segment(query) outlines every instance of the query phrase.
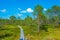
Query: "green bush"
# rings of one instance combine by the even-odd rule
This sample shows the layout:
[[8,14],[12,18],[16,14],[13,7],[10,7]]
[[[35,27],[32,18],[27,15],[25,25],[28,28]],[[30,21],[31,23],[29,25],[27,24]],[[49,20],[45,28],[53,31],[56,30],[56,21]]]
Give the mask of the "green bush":
[[41,30],[45,30],[47,33],[48,29],[47,25],[41,25],[40,28]]
[[1,36],[0,34],[0,38],[9,37],[13,34],[2,34]]

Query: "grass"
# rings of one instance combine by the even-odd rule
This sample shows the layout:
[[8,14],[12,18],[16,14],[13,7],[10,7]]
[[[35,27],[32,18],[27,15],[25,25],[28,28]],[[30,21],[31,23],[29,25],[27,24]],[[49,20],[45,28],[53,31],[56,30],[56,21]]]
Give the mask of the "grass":
[[[25,35],[25,38],[28,38],[30,40],[60,40],[60,28],[48,28],[48,32],[46,32],[43,30],[39,31],[41,32],[39,33],[36,32],[37,28],[36,27],[33,31],[33,27],[29,27],[23,26],[24,31]],[[20,29],[15,25],[3,25],[5,26],[1,28],[4,28],[4,30],[0,30],[0,40],[19,40],[20,36]]]

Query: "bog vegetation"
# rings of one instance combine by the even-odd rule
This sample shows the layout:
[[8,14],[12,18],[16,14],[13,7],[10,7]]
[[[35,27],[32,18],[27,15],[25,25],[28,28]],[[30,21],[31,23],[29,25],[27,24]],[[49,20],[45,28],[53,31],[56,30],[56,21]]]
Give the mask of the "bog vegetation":
[[21,17],[18,17],[18,18],[12,15],[12,17],[11,15],[9,19],[6,19],[0,18],[0,40],[19,40],[20,36],[20,30],[17,26],[19,25],[22,26],[23,30],[24,28],[25,38],[28,38],[30,40],[60,40],[60,6],[54,5],[56,6],[53,6],[50,8],[44,11],[43,9],[45,9],[40,5],[36,5],[34,8],[34,12],[33,13],[32,12],[33,18],[32,17],[27,15],[27,17],[23,20],[19,18]]

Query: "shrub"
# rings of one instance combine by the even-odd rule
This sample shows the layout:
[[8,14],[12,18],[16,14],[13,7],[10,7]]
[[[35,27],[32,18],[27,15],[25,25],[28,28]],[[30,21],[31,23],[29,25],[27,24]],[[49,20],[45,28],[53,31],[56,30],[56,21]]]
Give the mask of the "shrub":
[[45,30],[47,32],[48,31],[48,27],[45,25],[41,25],[40,28],[41,30]]

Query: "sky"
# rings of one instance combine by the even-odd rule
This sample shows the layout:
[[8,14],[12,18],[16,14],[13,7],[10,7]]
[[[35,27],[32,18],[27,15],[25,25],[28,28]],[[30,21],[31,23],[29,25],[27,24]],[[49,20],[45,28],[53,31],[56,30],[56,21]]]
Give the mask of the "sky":
[[50,8],[54,5],[56,5],[60,6],[60,0],[0,0],[0,18],[6,18],[4,19],[8,18],[13,15],[14,16],[18,17],[18,16],[22,19],[23,19],[28,15],[32,17],[33,16],[32,13],[34,11],[34,7],[38,4],[42,6],[43,6],[45,11],[49,8]]

